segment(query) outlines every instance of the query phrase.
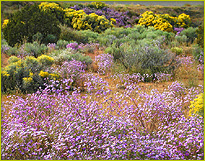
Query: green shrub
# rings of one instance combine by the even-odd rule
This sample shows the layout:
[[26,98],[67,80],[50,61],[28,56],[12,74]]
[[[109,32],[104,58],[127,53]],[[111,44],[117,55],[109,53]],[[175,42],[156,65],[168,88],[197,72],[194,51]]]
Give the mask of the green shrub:
[[44,42],[45,44],[52,43],[53,43],[57,42],[58,38],[54,35],[53,34],[49,34],[45,37]]
[[200,58],[200,55],[203,59],[204,55],[203,52],[204,54],[204,49],[200,47],[202,46],[199,46],[197,43],[197,45],[194,45],[192,48],[192,54],[196,61],[197,59],[197,62]]
[[92,59],[88,56],[82,54],[78,52],[77,53],[72,50],[73,49],[67,48],[69,49],[58,50],[51,53],[50,55],[54,60],[55,64],[57,64],[61,65],[64,61],[72,61],[70,60],[75,59],[76,61],[80,61],[86,64],[87,65],[91,64],[92,63]]
[[117,47],[118,46],[123,43],[135,43],[135,41],[141,40],[146,38],[147,39],[152,40],[152,39],[160,41],[160,43],[164,44],[170,44],[172,40],[173,40],[175,35],[173,33],[165,32],[160,30],[156,30],[152,27],[145,28],[145,26],[142,26],[138,25],[133,28],[118,28],[108,29],[97,38],[101,46],[107,46],[107,47],[115,43],[117,43]]
[[34,43],[25,43],[24,45],[24,49],[27,53],[27,55],[33,56],[37,58],[39,56],[43,54],[48,51],[48,49],[46,45],[44,44],[40,44],[36,42],[32,42]]
[[83,44],[87,43],[91,43],[92,41],[92,43],[96,42],[97,38],[101,35],[96,32],[89,30],[82,30],[80,31],[75,32],[78,34],[76,35],[80,35],[81,39],[81,40],[77,42],[79,43],[85,43]]
[[39,43],[40,44],[42,42],[43,36],[40,32],[38,32],[32,36],[32,41],[34,42],[35,41]]
[[187,38],[187,42],[193,43],[193,42],[197,37],[197,31],[196,33],[197,29],[197,28],[190,27],[188,28],[183,30],[179,35],[182,36],[184,35],[187,36],[188,40]]
[[182,35],[182,36],[179,35],[175,37],[175,38],[179,44],[183,44],[188,42],[188,39],[186,35]]
[[53,58],[54,58],[54,63],[58,65],[61,65],[64,61],[68,61],[72,60],[71,57],[72,53],[72,49],[70,48],[66,49],[63,49],[62,51],[62,49],[54,51],[49,55]]
[[40,10],[38,6],[37,5],[33,5],[31,6],[27,6],[25,7],[21,10],[15,13],[13,17],[9,19],[9,21],[5,27],[4,26],[3,31],[4,37],[10,46],[14,46],[17,43],[22,43],[22,41],[26,38],[28,42],[32,42],[32,38],[35,34],[39,32],[39,33],[43,34],[43,38],[42,42],[44,43],[44,40],[48,34],[52,34],[56,36],[57,40],[59,38],[60,30],[58,26],[59,22],[53,13],[45,11]]
[[[135,73],[148,74],[150,75],[159,72],[171,72],[174,67],[171,63],[174,59],[174,54],[170,53],[166,48],[166,44],[170,44],[174,38],[174,34],[159,30],[155,30],[153,27],[149,27],[146,30],[144,26],[136,26],[135,28],[131,28],[127,29],[120,28],[111,30],[109,29],[102,33],[98,38],[100,44],[106,46],[105,53],[109,53],[109,54],[113,55],[115,63],[123,65],[126,70],[131,73]],[[150,80],[145,80],[148,81]]]
[[88,65],[92,63],[92,59],[88,56],[83,55],[80,53],[76,53],[74,54],[73,55],[72,53],[71,58],[76,60],[79,61],[80,61],[86,64],[87,65]]
[[79,34],[78,33],[78,32],[73,29],[72,28],[67,26],[68,25],[59,25],[59,26],[61,30],[60,36],[59,39],[69,41],[67,42],[74,41],[75,41],[79,43],[79,42],[83,41],[83,37]]
[[19,51],[17,47],[9,47],[9,49],[4,52],[9,56],[13,56],[12,55],[16,56],[19,55]]
[[170,49],[172,50],[171,51],[175,53],[177,54],[175,55],[179,55],[182,54],[183,50],[183,49],[178,47],[174,47]]
[[58,40],[57,43],[57,45],[59,49],[63,49],[67,47],[66,46],[69,42],[65,40]]

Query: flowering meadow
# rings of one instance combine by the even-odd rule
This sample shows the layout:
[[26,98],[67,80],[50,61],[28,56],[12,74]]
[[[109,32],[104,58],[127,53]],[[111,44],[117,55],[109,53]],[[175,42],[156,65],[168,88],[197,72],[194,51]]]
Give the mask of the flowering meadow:
[[[3,21],[2,26],[2,58],[3,64],[1,72],[1,92],[2,96],[1,105],[1,160],[8,160],[152,160],[204,160],[204,53],[203,46],[199,41],[202,37],[203,21],[199,26],[187,12],[174,13],[158,12],[147,10],[146,6],[128,6],[126,10],[121,6],[109,5],[102,2],[92,2],[83,4],[67,2],[62,3],[39,2],[31,3]],[[41,14],[45,15],[39,18],[38,22],[34,19]],[[32,30],[33,25],[40,26],[36,30]],[[19,30],[11,32],[12,27]],[[142,12],[135,12],[139,7]],[[41,27],[40,22],[46,21]],[[47,15],[48,19],[44,20]]]

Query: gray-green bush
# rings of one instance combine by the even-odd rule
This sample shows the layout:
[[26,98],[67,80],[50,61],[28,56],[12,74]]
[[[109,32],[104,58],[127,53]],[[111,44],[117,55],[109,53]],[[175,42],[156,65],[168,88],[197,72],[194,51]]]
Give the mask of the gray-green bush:
[[184,35],[187,36],[187,42],[193,43],[193,42],[197,37],[197,30],[198,28],[189,27],[189,28],[183,30],[179,35],[182,36]]
[[65,61],[72,61],[70,60],[74,59],[78,61],[80,61],[86,64],[87,65],[91,64],[92,63],[92,59],[88,56],[82,54],[78,52],[77,53],[73,50],[70,48],[66,49],[63,49],[54,51],[49,55],[54,58],[55,65],[56,64],[60,65]]

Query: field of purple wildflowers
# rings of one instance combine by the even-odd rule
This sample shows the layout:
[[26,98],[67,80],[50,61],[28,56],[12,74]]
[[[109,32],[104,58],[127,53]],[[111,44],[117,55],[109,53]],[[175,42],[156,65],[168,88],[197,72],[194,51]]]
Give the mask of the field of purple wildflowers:
[[[14,47],[9,46],[3,37],[2,42],[3,67],[1,72],[2,84],[1,117],[1,160],[8,160],[141,160],[204,160],[204,101],[202,96],[204,92],[204,48],[197,43],[198,38],[195,31],[199,32],[197,27],[183,28],[178,26],[173,28],[173,32],[157,30],[152,27],[136,25],[142,14],[131,11],[120,11],[120,9],[111,8],[103,3],[94,2],[85,6],[81,4],[71,6],[72,12],[82,11],[88,14],[94,13],[99,16],[105,16],[107,20],[116,19],[116,26],[101,33],[96,33],[90,30],[78,31],[68,27],[66,32],[62,31],[61,35],[70,31],[72,39],[63,39],[45,44],[36,41],[24,43]],[[62,13],[61,9],[57,7],[53,11]],[[86,38],[81,42],[77,37]],[[190,48],[189,53],[184,49]]]

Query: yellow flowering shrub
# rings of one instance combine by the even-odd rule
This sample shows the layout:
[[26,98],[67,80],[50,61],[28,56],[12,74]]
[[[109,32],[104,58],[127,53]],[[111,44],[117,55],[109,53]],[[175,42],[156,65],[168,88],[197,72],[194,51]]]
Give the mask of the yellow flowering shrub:
[[51,57],[47,55],[42,55],[38,57],[37,60],[38,62],[44,66],[51,66],[54,62],[54,58]]
[[32,56],[27,56],[25,59],[21,59],[14,56],[9,58],[9,65],[8,65],[2,69],[2,75],[1,73],[2,79],[2,91],[5,92],[11,90],[19,89],[23,92],[35,92],[41,85],[42,87],[45,82],[44,78],[46,77],[50,79],[59,78],[57,77],[59,76],[55,75],[50,76],[50,73],[46,72],[45,73],[45,68],[49,67],[54,61],[54,59],[53,58],[46,55],[39,56],[41,57],[36,58]]
[[44,78],[49,76],[49,73],[47,72],[45,72],[41,70],[39,74],[39,76],[40,76]]
[[33,78],[33,72],[29,72],[29,77]]
[[145,25],[146,27],[151,26],[153,26],[156,30],[160,30],[170,32],[172,32],[174,27],[181,27],[185,28],[189,27],[189,26],[191,22],[190,16],[183,13],[177,17],[173,17],[168,14],[155,14],[151,11],[147,11],[142,14],[140,19],[139,20],[139,24],[141,25]]
[[107,29],[107,28],[114,27],[113,23],[117,22],[115,21],[117,20],[113,19],[110,21],[104,16],[100,16],[94,13],[89,14],[89,15],[84,12],[83,10],[79,10],[77,11],[73,9],[68,8],[64,10],[65,12],[65,20],[67,25],[75,29],[80,30],[87,30],[89,29],[96,32],[100,32],[99,33]]
[[160,29],[159,30],[166,31],[170,32],[173,31],[173,26],[164,18],[160,16],[162,15],[156,14],[155,14],[151,11],[148,11],[144,12],[141,16],[143,17],[139,19],[139,23],[140,25],[144,25],[148,27],[149,26],[153,26],[156,30]]
[[30,77],[24,77],[23,80],[24,83],[27,84],[31,83],[33,79]]
[[9,75],[7,71],[2,71],[1,74],[5,77],[9,77],[10,75],[10,73]]
[[189,112],[189,116],[192,116],[193,114],[197,114],[201,116],[204,116],[204,99],[203,95],[205,94],[201,93],[200,94],[196,96],[196,97],[193,101],[189,102],[191,103]]
[[51,12],[56,14],[57,19],[61,22],[65,21],[64,20],[64,15],[65,13],[63,8],[59,6],[60,5],[56,3],[42,2],[39,6],[39,8],[43,10],[44,11],[51,11]]
[[59,4],[55,3],[43,2],[39,5],[39,8],[44,10],[53,9],[62,10],[64,9],[60,7]]
[[52,80],[56,80],[57,79],[61,77],[59,75],[54,73],[50,73],[49,75]]
[[177,23],[176,24],[180,27],[184,28],[188,28],[190,26],[191,22],[190,16],[183,13],[179,15],[177,19]]
[[103,2],[91,2],[88,6],[92,8],[101,9],[103,9],[101,8],[108,6]]
[[172,25],[174,25],[176,23],[177,19],[177,17],[170,16],[169,14],[159,14],[160,17],[166,20]]
[[7,25],[9,21],[9,19],[5,19],[3,23],[2,28],[5,28]]
[[156,22],[154,23],[154,27],[156,30],[160,30],[170,32],[174,31],[173,30],[173,26],[166,20],[162,18],[159,18],[153,22]]
[[[87,30],[89,29],[96,32],[100,32],[105,30],[108,28],[113,27],[116,22],[115,18],[109,21],[105,16],[98,16],[97,14],[93,13],[89,14],[89,15],[84,12],[83,10],[79,10],[77,11],[73,9],[69,8],[63,9],[63,8],[58,5],[60,4],[46,2],[42,2],[39,6],[39,8],[45,11],[49,10],[50,11],[55,13],[58,19],[62,22],[67,24],[68,26],[73,28],[77,30]],[[92,2],[90,5],[97,9],[102,8],[106,6],[105,3],[99,2]]]

